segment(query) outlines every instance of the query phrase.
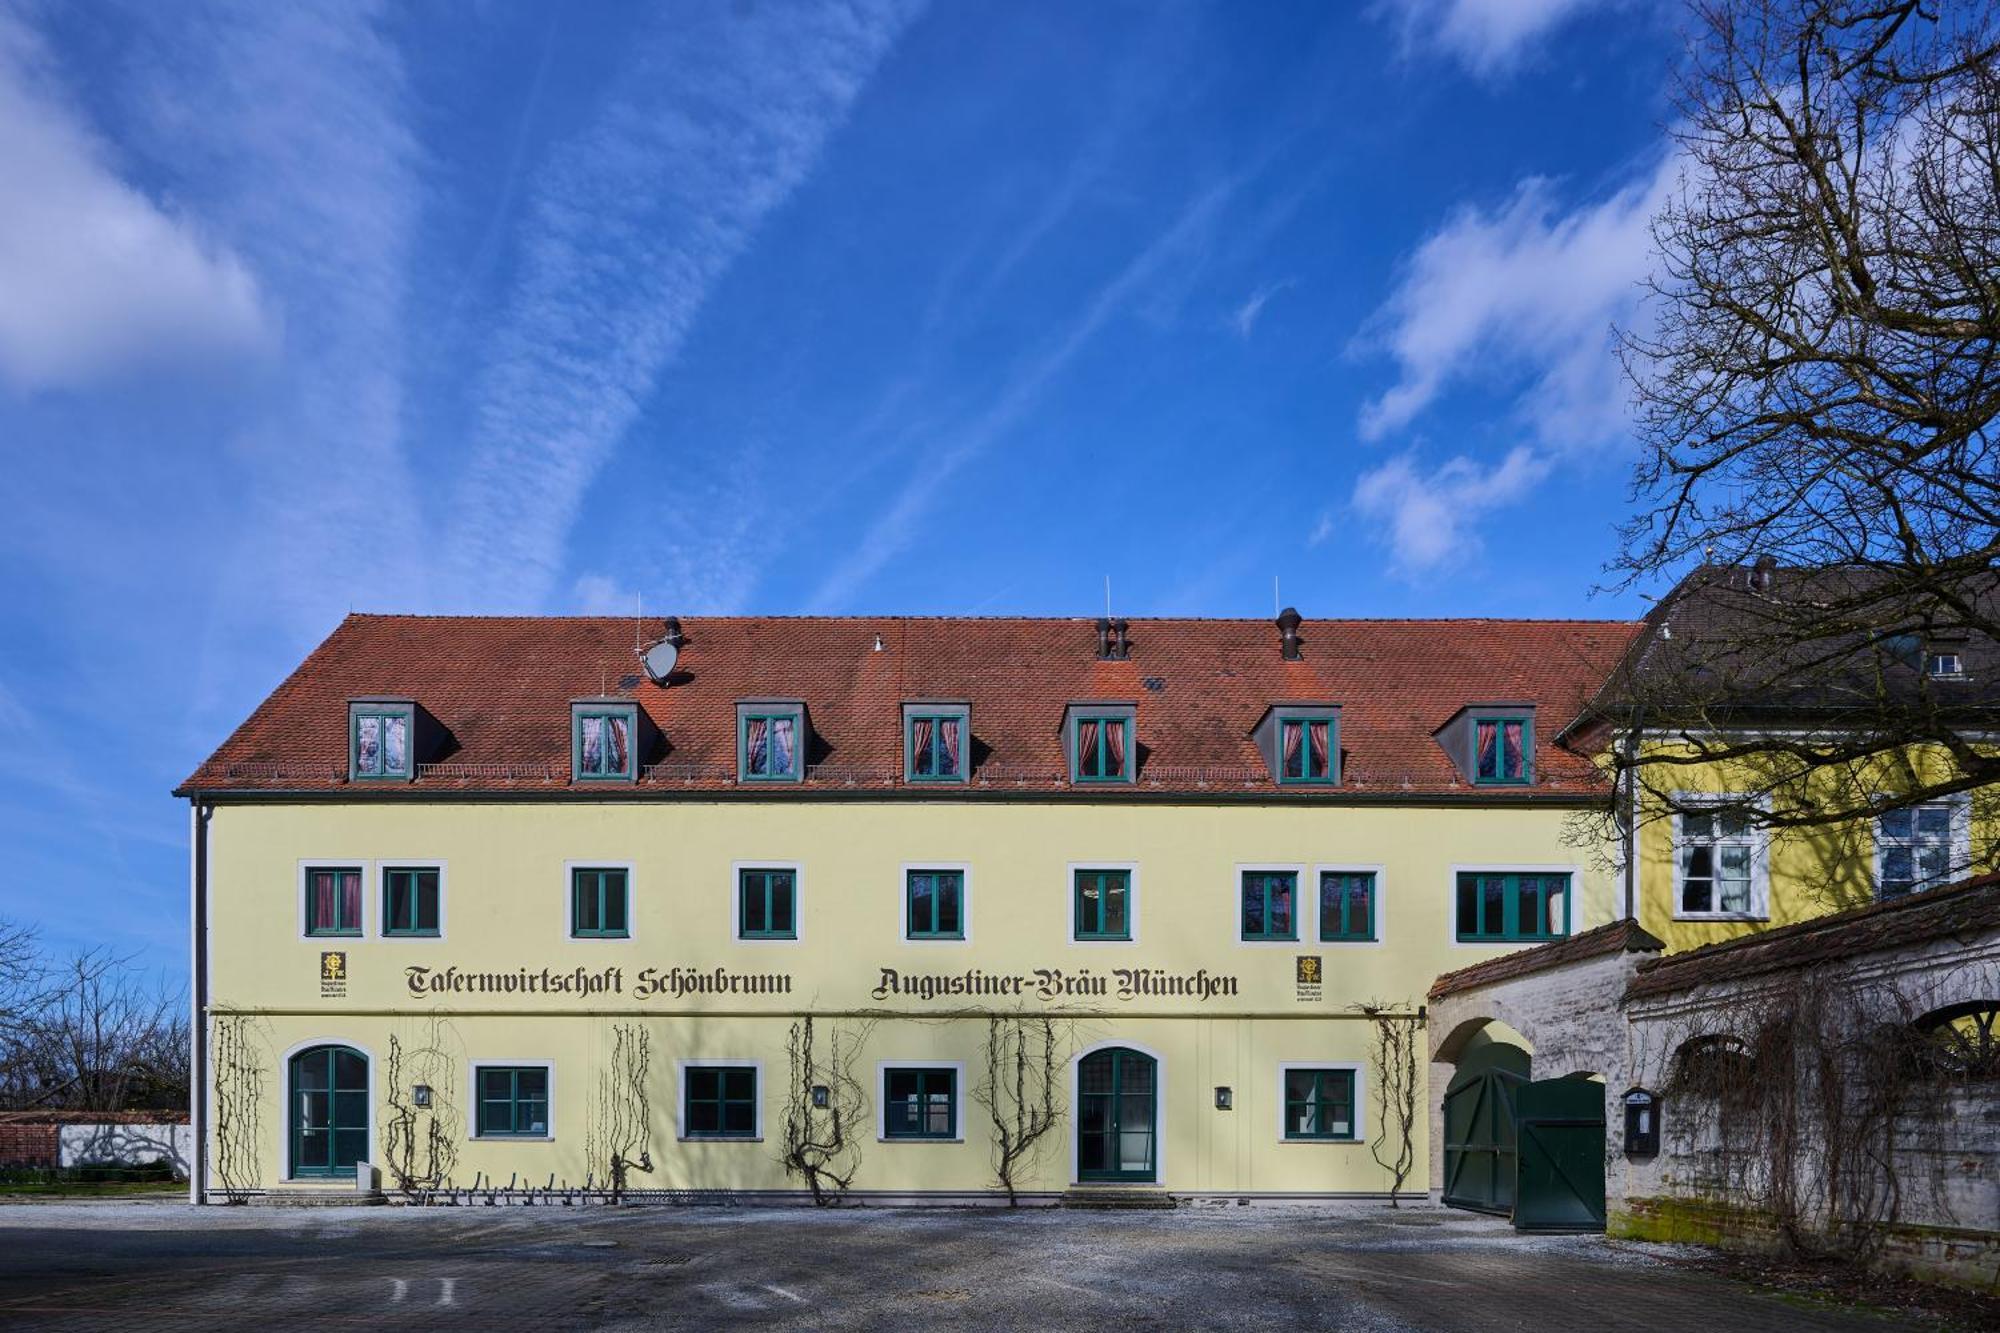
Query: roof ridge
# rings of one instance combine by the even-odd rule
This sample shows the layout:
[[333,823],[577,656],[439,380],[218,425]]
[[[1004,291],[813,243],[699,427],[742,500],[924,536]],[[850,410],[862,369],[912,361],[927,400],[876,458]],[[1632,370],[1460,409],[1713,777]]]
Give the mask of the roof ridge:
[[[934,622],[1034,623],[1039,624],[1094,624],[1097,617],[1082,615],[889,614],[735,613],[677,615],[684,622],[821,622],[866,624]],[[1643,618],[1531,617],[1471,616],[1391,617],[1306,617],[1305,625],[1475,625],[1572,625],[1635,628],[1644,624]],[[600,614],[372,612],[350,611],[342,620],[467,621],[545,623],[604,623],[627,624],[634,620],[660,621],[666,618],[656,612],[644,615]],[[1272,624],[1270,619],[1252,616],[1196,616],[1166,615],[1118,617],[1137,624]]]

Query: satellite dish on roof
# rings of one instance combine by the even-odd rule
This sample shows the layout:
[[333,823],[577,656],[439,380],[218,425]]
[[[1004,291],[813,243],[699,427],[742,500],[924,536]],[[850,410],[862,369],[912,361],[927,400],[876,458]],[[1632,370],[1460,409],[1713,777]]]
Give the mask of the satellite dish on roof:
[[648,676],[656,685],[665,686],[676,665],[683,638],[677,618],[670,617],[667,621],[667,633],[659,640],[641,652],[641,659]]

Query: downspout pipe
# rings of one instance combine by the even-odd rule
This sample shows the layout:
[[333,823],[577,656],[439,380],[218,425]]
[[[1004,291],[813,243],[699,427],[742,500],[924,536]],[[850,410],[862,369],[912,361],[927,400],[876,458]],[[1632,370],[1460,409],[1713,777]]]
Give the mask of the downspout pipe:
[[1643,710],[1636,710],[1622,742],[1626,762],[1621,776],[1621,799],[1624,807],[1622,825],[1624,919],[1637,921],[1637,836],[1636,763]]
[[190,1099],[191,1156],[189,1174],[190,1203],[197,1205],[205,1204],[208,1151],[208,1091],[209,1087],[207,1013],[207,968],[208,827],[214,808],[197,797],[191,799],[192,866],[191,871]]

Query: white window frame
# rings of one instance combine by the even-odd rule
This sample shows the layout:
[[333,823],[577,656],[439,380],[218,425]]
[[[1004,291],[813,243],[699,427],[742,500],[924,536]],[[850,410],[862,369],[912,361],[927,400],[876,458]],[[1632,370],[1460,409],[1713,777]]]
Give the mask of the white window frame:
[[[972,943],[973,933],[971,912],[974,890],[974,873],[971,863],[940,859],[907,861],[902,863],[897,880],[895,937],[903,946],[930,947],[962,947]],[[961,874],[961,935],[957,937],[912,936],[909,932],[908,909],[908,881],[910,873],[926,871],[955,872]]]
[[1752,823],[1748,830],[1751,849],[1750,909],[1746,912],[1725,911],[1714,907],[1707,911],[1693,912],[1684,910],[1684,849],[1692,844],[1683,832],[1683,820],[1688,807],[1748,805],[1761,810],[1769,809],[1766,801],[1747,794],[1676,792],[1671,796],[1676,808],[1673,814],[1671,846],[1672,865],[1671,892],[1672,919],[1682,921],[1769,921],[1769,868],[1770,830],[1764,825]]
[[[561,888],[563,928],[562,938],[572,944],[617,946],[634,942],[638,937],[637,923],[638,879],[634,862],[612,858],[565,860]],[[580,869],[603,870],[623,870],[627,876],[627,930],[623,936],[578,936],[575,932],[574,907],[574,872]]]
[[[764,1140],[764,1112],[767,1088],[763,1060],[742,1058],[690,1058],[675,1060],[675,1073],[673,1120],[677,1142],[722,1145],[760,1143]],[[754,1132],[753,1136],[689,1135],[686,1124],[686,1083],[688,1070],[697,1068],[750,1068],[756,1072],[756,1083]]]
[[[1279,1143],[1287,1145],[1334,1147],[1365,1145],[1367,1141],[1365,1068],[1362,1062],[1318,1059],[1309,1060],[1281,1061],[1278,1066],[1276,1093],[1277,1103],[1276,1114]],[[1300,1137],[1289,1136],[1287,1132],[1285,1086],[1288,1073],[1294,1070],[1319,1070],[1352,1071],[1354,1094],[1352,1112],[1354,1133],[1350,1139]]]
[[[373,872],[374,892],[378,900],[375,937],[390,942],[440,943],[446,939],[449,868],[444,858],[411,857],[407,858],[384,858],[375,862]],[[386,877],[389,872],[399,870],[435,870],[438,875],[438,930],[436,935],[393,935],[388,932],[384,910],[387,888]]]
[[[1378,863],[1339,862],[1317,864],[1312,867],[1311,878],[1313,927],[1312,936],[1299,942],[1319,946],[1348,949],[1380,947],[1387,938],[1385,893],[1386,867]],[[1320,881],[1323,873],[1348,874],[1371,874],[1374,881],[1372,903],[1375,939],[1370,940],[1328,940],[1322,938],[1320,915],[1322,908]],[[1315,1067],[1335,1067],[1330,1064]]]
[[[915,1058],[879,1060],[876,1069],[875,1091],[876,1111],[876,1135],[878,1142],[894,1144],[963,1144],[965,1140],[965,1108],[967,1103],[966,1066],[964,1061]],[[954,1073],[953,1136],[947,1138],[886,1135],[887,1099],[886,1075],[892,1070],[918,1070],[922,1069],[951,1069]]]
[[[1240,948],[1299,950],[1317,942],[1317,879],[1307,863],[1248,862],[1235,864],[1231,879],[1230,904],[1230,931],[1234,944]],[[1291,938],[1247,939],[1243,938],[1242,893],[1242,878],[1249,873],[1292,873],[1295,877],[1294,906],[1295,933]],[[1299,896],[1301,889],[1306,894],[1302,901]]]
[[[1955,793],[1935,800],[1923,802],[1919,805],[1944,805],[1948,807],[1950,820],[1947,876],[1943,883],[1950,883],[1969,872],[1971,861],[1970,834],[1970,794]],[[1871,823],[1872,856],[1871,861],[1873,895],[1876,901],[1882,901],[1884,839],[1881,830],[1881,817],[1879,813]],[[1919,885],[1910,891],[1917,892],[1941,885]],[[1917,806],[1904,807],[1914,812]]]
[[[793,946],[804,940],[804,923],[805,877],[802,863],[784,858],[733,860],[730,871],[731,929],[731,944],[742,946]],[[743,934],[741,880],[743,871],[788,871],[793,877],[793,913],[794,931],[791,937],[747,937]]]
[[[556,1136],[557,1080],[555,1062],[549,1059],[481,1058],[468,1063],[466,1112],[467,1138],[473,1141],[498,1143],[513,1142],[553,1142]],[[547,1074],[547,1132],[541,1135],[501,1134],[481,1134],[478,1129],[479,1091],[479,1073],[486,1068],[542,1068]]]
[[[1091,948],[1129,948],[1139,944],[1140,930],[1138,911],[1141,869],[1138,861],[1104,860],[1073,860],[1066,864],[1064,906],[1068,919],[1067,933],[1070,944]],[[1090,871],[1121,871],[1128,875],[1127,915],[1129,930],[1126,940],[1082,937],[1077,934],[1075,895],[1076,891],[1075,878],[1078,873]]]

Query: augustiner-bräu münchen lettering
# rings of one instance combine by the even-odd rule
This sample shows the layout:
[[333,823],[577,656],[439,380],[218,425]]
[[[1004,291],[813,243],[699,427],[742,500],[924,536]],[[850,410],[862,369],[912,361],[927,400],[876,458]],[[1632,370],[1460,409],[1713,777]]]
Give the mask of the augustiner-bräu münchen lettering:
[[1238,994],[1238,978],[1208,973],[1205,969],[1182,973],[1158,968],[1112,969],[1102,974],[1086,968],[1071,972],[1060,969],[1038,969],[1028,973],[995,973],[976,968],[947,973],[906,973],[885,966],[871,995],[878,1001],[898,996],[924,1000],[959,997],[1030,996],[1045,1001],[1112,996],[1122,1000],[1153,997],[1188,997],[1202,1000]]

